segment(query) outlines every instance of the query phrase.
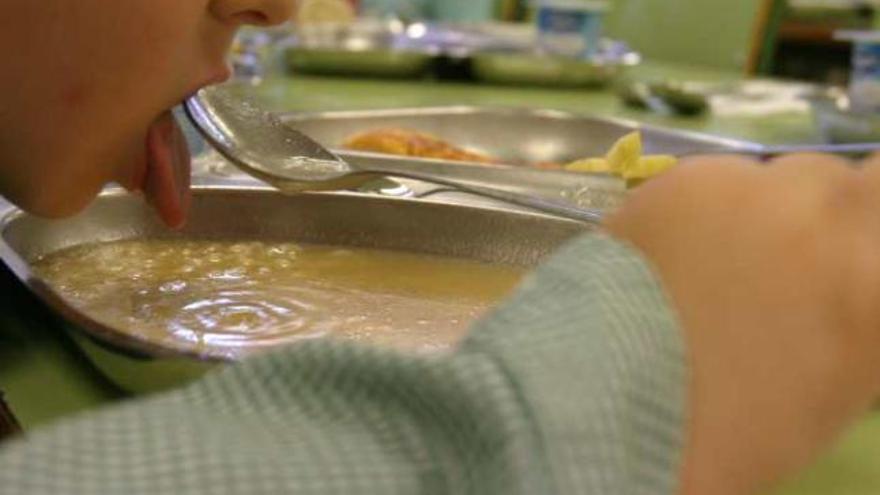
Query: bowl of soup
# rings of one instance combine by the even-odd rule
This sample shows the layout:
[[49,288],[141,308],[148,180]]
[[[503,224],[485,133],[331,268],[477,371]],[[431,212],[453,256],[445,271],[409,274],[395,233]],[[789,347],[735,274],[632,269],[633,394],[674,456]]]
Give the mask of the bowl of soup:
[[234,361],[261,352],[314,339],[335,338],[418,353],[448,352],[467,334],[469,326],[512,292],[529,269],[570,238],[586,231],[587,225],[542,215],[507,210],[348,193],[284,195],[265,187],[203,186],[195,189],[190,221],[181,232],[166,230],[140,199],[115,190],[102,194],[89,209],[74,218],[58,221],[43,220],[9,207],[3,216],[0,255],[13,272],[57,314],[93,363],[119,386],[134,391],[163,389],[194,378],[219,363]]

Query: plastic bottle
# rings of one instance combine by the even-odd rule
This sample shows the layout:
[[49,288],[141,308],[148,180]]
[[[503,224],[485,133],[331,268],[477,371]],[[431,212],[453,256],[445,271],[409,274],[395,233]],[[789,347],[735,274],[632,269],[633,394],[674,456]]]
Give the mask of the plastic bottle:
[[537,26],[539,47],[547,54],[577,58],[586,58],[595,53],[601,40],[603,19],[608,9],[607,3],[603,1],[589,0],[536,0],[535,7],[535,21]]
[[876,112],[880,111],[880,30],[875,31],[846,31],[837,33],[836,38],[853,41],[853,48],[852,69],[849,90],[850,99],[853,109],[859,111]]

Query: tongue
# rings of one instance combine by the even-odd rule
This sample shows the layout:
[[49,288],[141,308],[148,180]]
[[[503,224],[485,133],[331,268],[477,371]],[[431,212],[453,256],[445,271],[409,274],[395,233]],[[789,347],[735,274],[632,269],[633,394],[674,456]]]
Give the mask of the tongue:
[[172,228],[180,228],[184,225],[191,198],[190,189],[190,158],[185,139],[173,116],[170,111],[164,114],[150,126],[146,140],[146,149],[147,165],[143,188],[146,198],[156,209],[165,224]]

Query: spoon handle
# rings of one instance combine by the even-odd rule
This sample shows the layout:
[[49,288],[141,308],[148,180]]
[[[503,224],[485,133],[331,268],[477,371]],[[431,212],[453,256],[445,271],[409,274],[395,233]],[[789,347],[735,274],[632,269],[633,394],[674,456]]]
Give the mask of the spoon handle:
[[431,175],[397,170],[384,170],[372,168],[369,172],[378,174],[427,182],[448,187],[464,192],[553,215],[573,220],[597,225],[601,224],[604,216],[601,210],[580,207],[562,202],[495,188],[474,185]]

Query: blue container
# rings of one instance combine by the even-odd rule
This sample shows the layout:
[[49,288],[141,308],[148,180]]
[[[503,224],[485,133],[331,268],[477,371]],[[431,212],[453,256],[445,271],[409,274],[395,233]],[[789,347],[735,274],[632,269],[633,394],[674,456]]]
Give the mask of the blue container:
[[836,38],[852,41],[854,45],[853,51],[852,70],[849,90],[851,103],[855,110],[880,112],[880,31],[844,31],[836,34]]
[[598,49],[602,34],[602,26],[604,17],[607,10],[607,4],[603,2],[586,0],[537,0],[535,17],[537,26],[539,44],[542,50],[549,54],[577,58],[587,58],[594,54]]

